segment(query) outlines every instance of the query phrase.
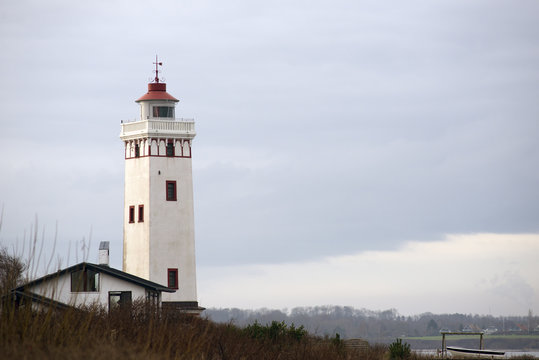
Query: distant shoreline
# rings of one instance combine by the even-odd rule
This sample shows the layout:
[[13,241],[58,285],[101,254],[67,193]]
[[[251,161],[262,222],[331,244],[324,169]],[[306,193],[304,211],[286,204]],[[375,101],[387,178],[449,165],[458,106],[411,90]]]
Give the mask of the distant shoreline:
[[[520,350],[524,351],[529,350],[539,350],[539,335],[486,335],[484,338],[484,348],[504,350]],[[437,349],[441,347],[442,340],[442,336],[429,336],[427,337],[404,337],[403,341],[409,344],[414,349]],[[470,348],[479,348],[479,336],[452,336],[446,338],[447,344],[455,346]]]

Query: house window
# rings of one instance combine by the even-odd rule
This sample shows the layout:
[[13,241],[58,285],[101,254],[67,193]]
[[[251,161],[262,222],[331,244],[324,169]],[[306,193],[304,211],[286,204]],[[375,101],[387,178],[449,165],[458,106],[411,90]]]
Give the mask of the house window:
[[169,268],[168,271],[168,277],[167,275],[168,281],[168,287],[172,289],[178,289],[178,269],[176,268]]
[[177,200],[176,181],[166,181],[166,200],[169,201],[175,201]]
[[122,309],[129,308],[132,303],[132,291],[109,291],[109,311],[113,311],[118,309]]
[[140,157],[140,149],[139,144],[135,144],[135,157]]
[[71,272],[71,292],[99,292],[99,273],[95,271],[88,269],[82,269],[82,270]]
[[153,109],[153,117],[156,118],[162,117],[167,118],[173,118],[174,116],[174,107],[164,106],[154,106]]
[[143,222],[144,220],[144,205],[139,205],[138,208],[138,222]]
[[129,209],[129,223],[134,223],[135,221],[135,208],[134,206],[130,206]]
[[175,151],[173,141],[169,141],[167,142],[166,151],[166,156],[169,157],[174,157],[175,154],[174,153]]

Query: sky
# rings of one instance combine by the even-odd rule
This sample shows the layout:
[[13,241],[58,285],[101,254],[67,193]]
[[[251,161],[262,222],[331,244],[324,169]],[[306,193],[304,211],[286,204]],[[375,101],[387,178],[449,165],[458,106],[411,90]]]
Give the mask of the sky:
[[163,63],[161,75],[169,93],[181,100],[175,114],[195,119],[197,134],[192,148],[199,303],[204,307],[279,308],[314,305],[342,305],[379,310],[394,308],[404,315],[424,312],[511,315],[539,311],[539,2],[530,0],[292,1],[48,1],[0,1],[0,208],[2,212],[0,244],[27,257],[34,238],[42,258],[33,268],[63,266],[87,259],[96,262],[99,241],[111,241],[111,265],[121,269],[124,171],[123,145],[119,138],[121,120],[132,120],[140,113],[135,100],[146,92],[156,54]]

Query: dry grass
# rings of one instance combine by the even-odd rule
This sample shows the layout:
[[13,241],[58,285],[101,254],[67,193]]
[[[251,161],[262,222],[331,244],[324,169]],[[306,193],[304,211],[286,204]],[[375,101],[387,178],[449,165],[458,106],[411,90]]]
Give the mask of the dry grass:
[[[0,314],[0,359],[104,359],[108,360],[145,359],[153,360],[170,359],[209,360],[291,359],[390,360],[388,345],[373,345],[361,350],[347,348],[342,340],[317,337],[286,327],[277,333],[269,331],[273,327],[260,325],[256,328],[240,328],[232,324],[218,324],[203,318],[177,313],[157,312],[136,301],[131,310],[108,313],[99,307],[80,309],[37,311],[26,305],[15,308],[10,302],[3,302]],[[437,359],[436,355],[423,355],[412,352],[408,360],[422,360]],[[518,359],[535,359],[524,356]]]
[[0,320],[0,358],[37,359],[156,359],[209,359],[213,360],[244,359],[360,359],[359,354],[326,339],[305,335],[299,339],[284,333],[276,337],[254,337],[247,331],[231,324],[217,324],[205,319],[187,315],[170,313],[159,313],[152,311],[142,304],[135,304],[132,311],[120,311],[109,314],[98,307],[60,311],[33,311],[30,306],[22,306],[17,309],[12,305],[4,303]]

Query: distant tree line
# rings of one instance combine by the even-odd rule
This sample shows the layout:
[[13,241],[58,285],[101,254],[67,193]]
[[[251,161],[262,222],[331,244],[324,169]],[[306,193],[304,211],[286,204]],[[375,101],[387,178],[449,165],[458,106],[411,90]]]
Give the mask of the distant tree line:
[[231,323],[243,327],[257,322],[261,324],[269,324],[274,321],[283,322],[289,325],[302,326],[311,334],[334,337],[338,334],[342,338],[360,338],[378,342],[390,342],[399,337],[414,337],[439,335],[440,330],[465,331],[489,330],[498,334],[520,333],[525,334],[538,333],[539,318],[530,311],[527,316],[496,317],[484,315],[460,314],[437,314],[427,313],[411,316],[402,316],[394,309],[375,311],[344,306],[316,306],[314,307],[297,307],[289,311],[268,309],[248,310],[233,308],[220,309],[212,308],[206,310],[205,315],[213,321],[223,323]]

